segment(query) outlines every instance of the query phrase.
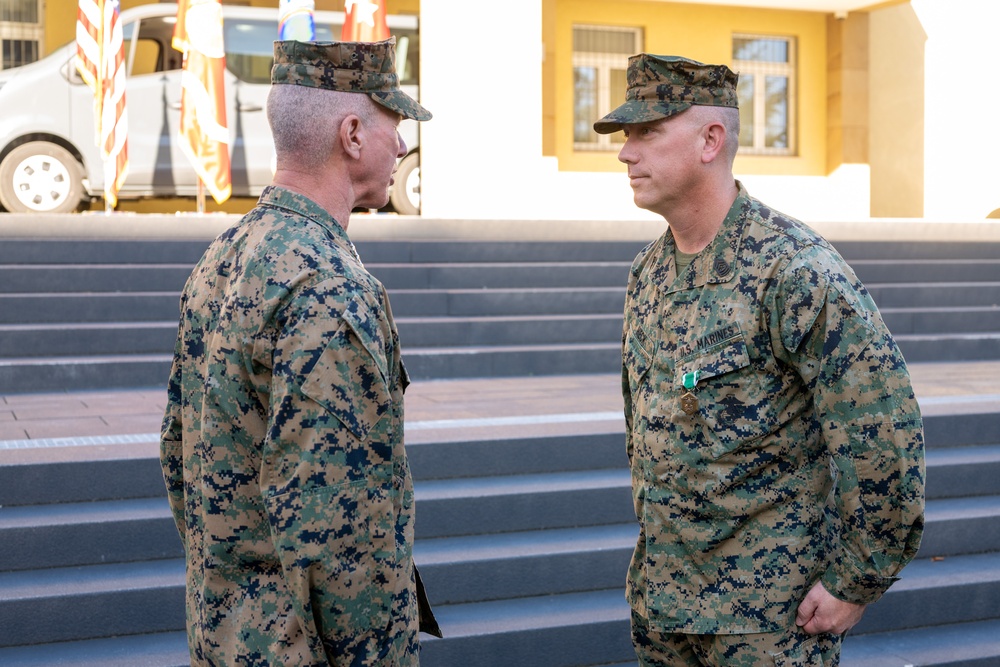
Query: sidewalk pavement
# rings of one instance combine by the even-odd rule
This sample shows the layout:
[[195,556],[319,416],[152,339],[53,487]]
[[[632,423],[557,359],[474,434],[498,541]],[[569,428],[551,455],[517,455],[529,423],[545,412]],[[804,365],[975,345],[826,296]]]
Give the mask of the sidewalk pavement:
[[[421,381],[413,383],[406,392],[406,439],[409,444],[436,441],[456,441],[509,437],[556,432],[565,434],[620,430],[624,425],[618,375],[603,374]],[[96,447],[107,457],[115,444],[156,443],[166,399],[164,389],[143,389],[0,395],[0,465],[38,458],[42,450],[79,450],[68,458],[81,459]],[[925,415],[1000,411],[1000,361],[910,364],[916,394]],[[50,451],[46,458],[56,455],[56,451]]]

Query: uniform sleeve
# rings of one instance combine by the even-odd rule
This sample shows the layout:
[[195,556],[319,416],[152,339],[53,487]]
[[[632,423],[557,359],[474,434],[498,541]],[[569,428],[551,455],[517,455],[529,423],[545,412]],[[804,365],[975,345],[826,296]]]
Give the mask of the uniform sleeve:
[[626,453],[630,466],[632,461],[633,454],[632,431],[633,418],[632,413],[632,401],[628,367],[625,361],[626,343],[626,336],[623,331],[622,340],[622,355],[623,361],[621,371],[621,385],[624,407]]
[[282,312],[273,337],[254,354],[259,363],[272,364],[269,430],[264,450],[261,486],[272,537],[295,608],[304,625],[312,624],[333,664],[359,664],[364,655],[378,655],[394,632],[391,623],[394,591],[399,590],[395,521],[399,513],[399,490],[385,433],[390,397],[386,379],[385,341],[380,330],[378,304],[369,295],[335,283],[302,290]]
[[925,467],[922,420],[904,360],[866,290],[846,265],[828,250],[813,248],[794,257],[780,276],[777,300],[772,322],[780,342],[775,353],[794,366],[811,392],[824,443],[835,469],[835,506],[840,528],[839,543],[829,568],[822,576],[823,586],[838,598],[858,604],[874,603],[898,578],[901,570],[916,555],[923,529]]
[[161,427],[160,444],[160,463],[166,487],[169,505],[182,542],[186,546],[184,507],[183,468],[182,437],[183,433],[181,384],[182,380],[182,362],[181,358],[183,323],[182,321],[175,347],[175,351],[167,387],[167,403]]

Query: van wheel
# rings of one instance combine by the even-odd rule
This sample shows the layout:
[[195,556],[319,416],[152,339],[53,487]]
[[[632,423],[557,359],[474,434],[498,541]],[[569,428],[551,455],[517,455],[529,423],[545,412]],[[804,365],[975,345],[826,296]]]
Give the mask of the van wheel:
[[420,193],[420,177],[419,152],[413,152],[402,158],[394,176],[394,182],[390,190],[390,202],[397,213],[403,215],[419,215],[421,198]]
[[30,213],[34,212],[57,213],[73,212],[80,207],[83,195],[83,167],[67,150],[55,144],[41,141],[24,143],[10,151],[0,164],[0,203],[8,211],[14,213]]

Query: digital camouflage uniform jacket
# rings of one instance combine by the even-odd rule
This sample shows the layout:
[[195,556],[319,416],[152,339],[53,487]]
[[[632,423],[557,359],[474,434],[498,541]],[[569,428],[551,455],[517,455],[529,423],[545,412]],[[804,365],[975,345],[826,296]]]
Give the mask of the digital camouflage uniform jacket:
[[715,239],[678,278],[675,274],[671,231],[645,248],[633,263],[628,286],[623,337],[623,390],[634,503],[641,530],[628,575],[627,596],[634,610],[659,631],[710,634],[769,632],[792,626],[798,604],[817,579],[839,599],[865,604],[879,599],[918,550],[923,524],[924,474],[922,422],[903,359],[867,291],[831,245],[808,228],[750,198],[740,184],[740,192]]
[[344,229],[316,203],[284,189],[267,188],[255,209],[212,243],[186,284],[161,440],[161,458],[170,504],[186,552],[188,633],[193,665],[295,666],[344,665],[410,666],[418,664],[417,607],[412,551],[414,509],[412,481],[403,443],[403,392],[408,381],[401,360],[397,334],[384,287],[364,269]]

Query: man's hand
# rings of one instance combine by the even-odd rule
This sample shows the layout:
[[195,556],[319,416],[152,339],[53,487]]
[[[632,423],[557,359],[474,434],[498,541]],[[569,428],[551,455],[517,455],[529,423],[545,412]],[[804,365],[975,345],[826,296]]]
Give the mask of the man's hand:
[[796,624],[809,634],[831,633],[839,635],[845,633],[860,620],[867,605],[859,605],[840,600],[828,592],[818,581],[799,605],[796,617]]

